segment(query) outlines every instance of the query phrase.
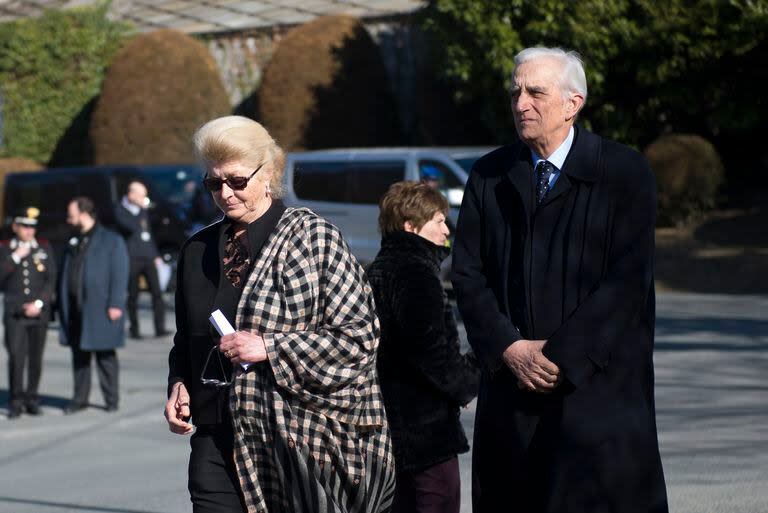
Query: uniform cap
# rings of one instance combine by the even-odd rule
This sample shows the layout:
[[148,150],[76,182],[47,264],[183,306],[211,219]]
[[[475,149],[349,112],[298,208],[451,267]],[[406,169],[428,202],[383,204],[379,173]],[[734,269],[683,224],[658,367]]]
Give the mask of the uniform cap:
[[18,224],[35,227],[38,223],[38,218],[40,214],[40,210],[35,207],[28,207],[20,212],[14,219],[13,222]]

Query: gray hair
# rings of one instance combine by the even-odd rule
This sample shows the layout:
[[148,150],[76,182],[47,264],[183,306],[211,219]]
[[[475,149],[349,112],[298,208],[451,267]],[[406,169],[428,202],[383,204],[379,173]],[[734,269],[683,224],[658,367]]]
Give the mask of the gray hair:
[[273,166],[272,177],[269,184],[272,198],[280,198],[283,194],[282,182],[285,160],[285,154],[268,132],[262,125],[249,118],[241,116],[225,116],[207,122],[196,131],[193,137],[194,152],[197,159],[204,167],[235,161],[240,161],[255,168],[263,163],[268,162]]
[[561,63],[563,72],[560,81],[560,86],[564,99],[571,93],[577,93],[581,95],[586,103],[587,95],[587,83],[582,60],[579,54],[574,51],[566,51],[560,48],[536,47],[531,47],[523,50],[516,55],[514,59],[515,67],[518,67],[525,62],[544,57],[553,58],[557,60]]

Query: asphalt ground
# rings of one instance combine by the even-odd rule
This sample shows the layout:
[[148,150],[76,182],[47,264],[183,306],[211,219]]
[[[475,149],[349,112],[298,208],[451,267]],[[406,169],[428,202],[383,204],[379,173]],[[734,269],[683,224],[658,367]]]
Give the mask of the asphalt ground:
[[[61,413],[73,391],[70,350],[58,345],[56,329],[49,330],[41,389],[44,415],[7,421],[4,409],[7,404],[7,354],[0,355],[0,513],[104,512],[109,513],[177,513],[191,511],[186,488],[188,438],[169,433],[162,415],[170,338],[132,340],[119,352],[121,399],[119,412],[106,413],[94,371],[90,409],[67,417]],[[768,296],[734,296],[667,293],[659,295],[656,347],[656,396],[660,444],[672,512],[768,513],[768,305]],[[463,488],[462,513],[470,513],[470,454],[460,457]],[[462,421],[471,439],[474,404],[462,412]],[[141,318],[145,333],[151,329],[149,305],[142,303]]]

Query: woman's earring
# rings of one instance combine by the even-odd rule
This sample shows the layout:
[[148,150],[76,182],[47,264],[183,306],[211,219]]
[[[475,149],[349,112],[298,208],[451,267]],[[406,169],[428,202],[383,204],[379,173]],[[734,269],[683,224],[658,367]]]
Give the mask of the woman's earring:
[[267,195],[271,195],[271,190],[270,185],[271,184],[267,183],[265,188],[266,192]]

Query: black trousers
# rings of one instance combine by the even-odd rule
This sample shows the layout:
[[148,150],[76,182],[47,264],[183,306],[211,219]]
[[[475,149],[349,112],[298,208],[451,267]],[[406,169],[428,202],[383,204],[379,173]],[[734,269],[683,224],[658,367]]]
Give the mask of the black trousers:
[[458,457],[454,457],[446,461],[416,472],[408,471],[399,472],[396,477],[396,487],[392,513],[459,513],[461,503],[460,494],[461,488]]
[[138,336],[140,331],[138,322],[137,303],[139,291],[139,276],[144,276],[150,291],[152,299],[155,333],[158,335],[165,332],[165,309],[156,266],[153,259],[149,258],[131,258],[129,283],[128,290],[127,306],[131,336]]
[[118,381],[119,370],[116,350],[92,351],[84,351],[79,348],[79,337],[71,342],[74,374],[74,394],[72,402],[81,405],[87,405],[91,386],[91,364],[92,354],[96,357],[98,375],[101,389],[107,407],[117,407],[119,402]]
[[188,473],[189,477],[188,486],[194,513],[237,513],[246,511],[243,501],[234,461],[233,451],[234,437],[231,426],[228,422],[215,426],[198,426],[190,441],[191,450]]
[[[9,386],[11,407],[19,407],[24,404],[37,404],[39,400],[38,391],[41,374],[43,353],[47,329],[47,322],[32,322],[28,320],[16,318],[5,318],[5,344],[8,352]],[[27,367],[27,385],[24,387],[24,372]]]

